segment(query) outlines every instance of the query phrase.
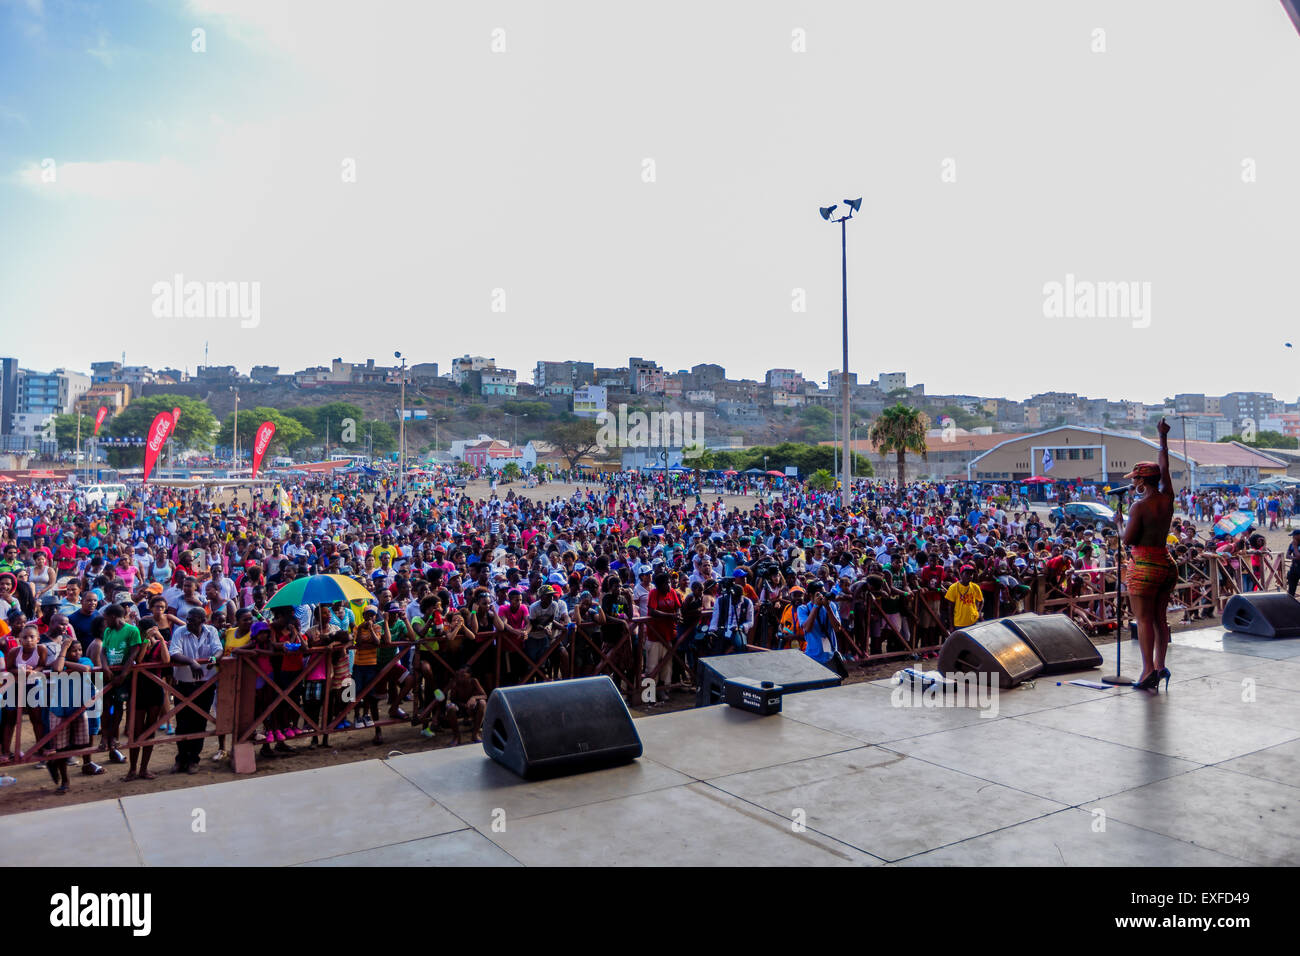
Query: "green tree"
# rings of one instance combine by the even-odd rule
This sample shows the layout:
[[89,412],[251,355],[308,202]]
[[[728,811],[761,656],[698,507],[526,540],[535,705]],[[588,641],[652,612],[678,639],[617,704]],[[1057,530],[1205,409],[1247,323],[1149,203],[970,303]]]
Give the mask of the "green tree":
[[899,403],[884,410],[882,415],[873,422],[869,434],[869,439],[883,456],[891,451],[897,453],[897,477],[900,485],[905,484],[905,458],[908,451],[921,455],[922,460],[927,460],[926,432],[929,426],[929,418],[922,412]]
[[364,432],[362,425],[358,424],[358,441],[362,440],[363,436],[368,436],[372,444],[372,450],[376,453],[384,453],[397,450],[399,446],[397,428],[385,420],[372,419],[364,422]]
[[[158,413],[180,407],[181,413],[172,436],[178,450],[205,450],[211,448],[218,423],[206,403],[189,397],[170,394],[141,397],[133,401],[104,425],[100,434],[115,437],[147,438],[149,428]],[[112,449],[108,450],[109,462],[115,467],[128,467],[142,465],[144,457],[144,447]]]
[[511,461],[506,464],[502,470],[503,477],[508,481],[512,481],[521,477],[521,471],[519,466],[515,461]]
[[694,443],[684,449],[683,464],[697,471],[704,470],[710,470],[716,467],[714,454],[699,443]]
[[1222,442],[1239,442],[1253,447],[1262,448],[1296,449],[1300,444],[1300,439],[1294,436],[1290,436],[1271,430],[1257,431],[1254,441],[1245,441],[1240,434],[1229,435],[1218,440]]
[[831,410],[821,405],[808,405],[801,408],[799,412],[799,418],[804,425],[832,425],[833,417]]
[[80,418],[80,436],[83,443],[90,437],[94,427],[94,416],[80,413],[71,413],[55,416],[54,422],[55,436],[60,452],[77,450],[78,420]]
[[553,416],[551,406],[544,402],[521,400],[507,400],[502,402],[501,408],[506,413],[512,416],[527,416],[529,420],[541,421]]
[[331,442],[336,441],[350,419],[355,425],[359,436],[362,430],[362,424],[366,418],[364,410],[355,404],[335,400],[315,407],[316,419],[316,427],[312,430],[315,437],[323,440],[327,422],[331,433]]
[[545,433],[546,437],[568,462],[571,470],[577,470],[579,460],[599,447],[597,436],[598,426],[595,419],[571,417],[549,423]]
[[317,431],[318,423],[317,407],[295,407],[283,409],[283,414],[298,421],[314,439]]
[[[821,469],[833,470],[838,467],[838,449],[829,445],[814,445],[792,442],[786,442],[775,446],[758,446],[740,451],[712,451],[712,467],[742,471],[754,468],[766,470],[783,470],[788,467],[795,467],[799,474],[807,476]],[[874,473],[874,467],[868,458],[853,452],[851,463],[855,477],[871,477]]]
[[994,423],[994,417],[981,410],[973,413],[968,411],[959,405],[945,405],[938,414],[952,419],[955,427],[967,430],[990,425]]
[[[271,408],[258,406],[251,409],[241,409],[238,414],[238,434],[241,450],[250,454],[257,429],[268,419],[277,429],[267,450],[271,454],[286,451],[303,443],[311,435],[305,425],[296,418]],[[217,444],[228,447],[233,444],[235,416],[232,412],[221,425],[217,435]]]
[[830,471],[826,469],[819,469],[812,474],[808,479],[806,483],[808,488],[815,491],[824,491],[833,489],[837,483],[834,477]]

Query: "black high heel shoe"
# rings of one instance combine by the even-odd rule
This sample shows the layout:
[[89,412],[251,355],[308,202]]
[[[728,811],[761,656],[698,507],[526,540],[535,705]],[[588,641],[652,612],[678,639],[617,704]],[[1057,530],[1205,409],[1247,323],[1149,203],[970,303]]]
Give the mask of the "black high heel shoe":
[[1160,671],[1152,671],[1146,678],[1134,684],[1134,688],[1138,690],[1156,690],[1158,693],[1158,687],[1162,674]]
[[1166,667],[1159,671],[1157,683],[1158,683],[1159,678],[1163,678],[1165,682],[1165,691],[1168,692],[1168,687],[1171,676],[1170,670]]

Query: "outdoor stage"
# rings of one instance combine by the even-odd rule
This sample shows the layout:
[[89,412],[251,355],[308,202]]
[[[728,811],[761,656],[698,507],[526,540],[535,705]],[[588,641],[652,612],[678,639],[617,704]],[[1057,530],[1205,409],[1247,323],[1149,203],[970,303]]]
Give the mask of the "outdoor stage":
[[[1061,682],[1114,671],[1114,646],[1106,647],[1104,670],[1042,679],[998,695],[998,717],[981,717],[979,709],[894,707],[887,681],[788,695],[782,716],[757,717],[719,706],[637,720],[646,755],[633,765],[545,782],[525,783],[487,759],[479,745],[185,789],[0,817],[0,860],[12,864],[87,866],[97,862],[116,865],[762,865],[1283,865],[1300,863],[1300,640],[1256,639],[1211,628],[1177,635],[1168,660],[1175,675],[1168,694],[1082,688]],[[1136,642],[1124,642],[1126,671],[1138,673]]]

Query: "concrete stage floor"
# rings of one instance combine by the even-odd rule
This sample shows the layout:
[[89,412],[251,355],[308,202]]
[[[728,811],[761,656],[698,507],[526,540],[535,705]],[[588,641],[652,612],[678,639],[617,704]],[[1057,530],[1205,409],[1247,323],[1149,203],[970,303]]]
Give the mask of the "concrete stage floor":
[[[787,696],[783,715],[761,718],[719,706],[637,720],[646,755],[632,765],[552,781],[525,783],[487,759],[478,745],[317,769],[0,817],[0,862],[9,865],[698,865],[1295,865],[1300,851],[1300,640],[1255,639],[1212,628],[1177,635],[1168,660],[1175,675],[1168,694],[1070,686],[1063,681],[1113,672],[1114,646],[1105,647],[1104,670],[1047,678],[999,694],[997,717],[981,717],[979,708],[895,706],[887,681]],[[1137,674],[1136,643],[1124,643],[1126,672]]]

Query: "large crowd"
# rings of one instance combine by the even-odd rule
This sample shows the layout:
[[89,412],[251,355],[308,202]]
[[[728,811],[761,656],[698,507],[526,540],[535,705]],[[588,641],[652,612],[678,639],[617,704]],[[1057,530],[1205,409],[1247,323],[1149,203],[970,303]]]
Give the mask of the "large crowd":
[[[152,778],[150,740],[205,733],[206,715],[189,707],[163,723],[170,701],[187,699],[210,712],[221,660],[241,654],[256,662],[260,755],[270,758],[329,743],[301,714],[340,713],[351,689],[363,694],[337,729],[370,728],[382,742],[382,720],[412,720],[426,738],[444,731],[477,740],[487,697],[495,684],[595,672],[617,660],[650,691],[643,699],[658,704],[691,685],[697,658],[755,647],[797,649],[841,673],[872,654],[936,645],[950,629],[1021,610],[1034,589],[1071,600],[1071,612],[1085,626],[1105,628],[1114,611],[1102,598],[1117,560],[1115,530],[1050,519],[1013,485],[856,481],[847,511],[836,492],[812,491],[793,478],[716,476],[718,490],[747,495],[744,509],[710,494],[708,479],[691,472],[605,474],[566,485],[563,496],[514,492],[538,487],[535,476],[513,484],[493,475],[487,498],[473,495],[446,468],[400,490],[394,477],[312,476],[285,493],[185,491],[136,484],[126,500],[91,508],[73,484],[0,485],[0,563],[0,764],[11,763],[22,749],[17,692],[57,674],[103,678],[100,716],[56,704],[21,708],[58,792],[68,792],[70,768],[91,776],[108,772],[95,758],[126,767],[123,780]],[[1264,538],[1250,529],[1216,537],[1211,523],[1228,511],[1259,508],[1259,526],[1289,527],[1295,503],[1287,496],[1244,497],[1215,492],[1184,496],[1168,542],[1191,596],[1206,582],[1200,557],[1209,551],[1250,566],[1269,554]],[[304,575],[343,575],[365,587],[366,599],[272,607],[276,592]],[[178,740],[174,772],[196,772],[205,738]],[[504,670],[481,648],[493,642],[506,653]],[[1189,598],[1180,607],[1187,619],[1207,613]],[[1293,545],[1293,575],[1300,581],[1300,545]],[[229,759],[224,735],[211,759]],[[292,684],[294,708],[275,692]],[[161,723],[158,737],[141,735]]]

